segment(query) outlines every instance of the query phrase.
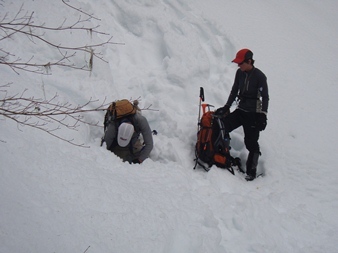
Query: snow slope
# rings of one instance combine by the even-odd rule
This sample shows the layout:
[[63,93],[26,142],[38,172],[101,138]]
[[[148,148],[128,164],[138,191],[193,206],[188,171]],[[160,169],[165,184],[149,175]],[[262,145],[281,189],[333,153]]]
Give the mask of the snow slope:
[[[64,142],[38,130],[20,126],[6,118],[1,118],[0,157],[0,253],[17,252],[161,252],[165,253],[210,252],[338,252],[338,212],[336,155],[338,138],[335,126],[338,122],[336,100],[338,75],[335,69],[337,54],[337,5],[335,1],[286,1],[154,0],[74,0],[69,3],[101,19],[92,22],[100,25],[100,29],[114,36],[113,41],[125,44],[104,47],[103,52],[108,64],[95,60],[92,74],[53,67],[51,75],[43,76],[26,73],[16,74],[4,65],[0,67],[1,84],[13,82],[8,92],[12,94],[20,93],[27,87],[26,94],[49,99],[58,93],[60,101],[82,104],[91,98],[111,101],[123,98],[141,98],[141,107],[155,109],[142,111],[158,134],[154,137],[155,145],[150,158],[140,165],[127,165],[99,145],[103,129],[83,125],[74,133],[62,128],[58,133],[66,138],[73,137],[77,143],[84,143],[91,148],[80,148]],[[202,170],[193,170],[194,146],[197,128],[199,87],[204,86],[206,102],[218,107],[224,104],[230,91],[237,66],[231,62],[238,50],[245,47],[252,49],[257,66],[267,75],[270,93],[270,103],[267,128],[261,135],[260,142],[262,153],[259,166],[265,168],[266,176],[247,183],[237,172],[234,177],[227,171],[214,167],[207,173]],[[52,25],[66,17],[70,20],[77,17],[76,11],[68,8],[60,1],[49,3],[40,0],[12,1],[7,0],[0,9],[1,16],[6,12],[14,14],[23,2],[27,12],[34,10],[37,19]],[[35,46],[22,40],[0,42],[0,48],[9,49],[28,59],[34,53],[38,59],[53,57],[49,48],[44,46]],[[245,160],[247,152],[243,144],[243,131],[239,128],[231,134],[232,154]],[[66,44],[87,41],[104,41],[103,36],[72,34],[69,39],[50,34],[51,38]],[[85,115],[91,120],[102,121],[103,112]],[[79,55],[78,61],[83,61],[85,56]]]

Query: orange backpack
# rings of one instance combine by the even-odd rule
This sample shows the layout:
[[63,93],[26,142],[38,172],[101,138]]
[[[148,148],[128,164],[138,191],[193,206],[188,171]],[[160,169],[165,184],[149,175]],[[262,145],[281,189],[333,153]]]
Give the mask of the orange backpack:
[[231,165],[234,165],[234,158],[231,157],[230,152],[230,138],[228,133],[225,133],[222,120],[218,116],[214,114],[214,111],[208,111],[202,114],[200,124],[200,128],[197,134],[197,139],[195,151],[196,156],[195,161],[196,161],[194,169],[199,165],[207,171],[209,171],[211,166],[214,165],[221,168],[226,168],[234,175],[234,171]]
[[209,171],[212,165],[229,170],[233,174],[235,174],[233,166],[237,166],[238,170],[243,173],[241,166],[241,161],[239,157],[234,158],[230,154],[230,138],[229,133],[225,132],[224,125],[222,120],[222,116],[216,115],[214,111],[209,110],[205,112],[206,107],[210,108],[210,106],[206,104],[202,104],[203,110],[203,114],[199,123],[199,129],[197,135],[197,140],[195,148],[195,156],[196,154],[194,170],[198,165],[207,171]]
[[[233,158],[230,154],[230,138],[229,133],[225,132],[224,124],[220,115],[216,115],[215,112],[210,110],[211,105],[207,104],[202,104],[204,101],[204,91],[203,87],[200,87],[200,100],[198,120],[198,124],[197,141],[195,147],[195,163],[194,170],[199,165],[207,171],[209,171],[211,166],[215,165],[218,167],[228,169],[234,175],[234,170],[232,166],[237,166],[240,171],[242,171],[240,157]],[[203,113],[200,119],[201,108],[203,108]],[[206,111],[206,107],[208,107],[208,111]]]

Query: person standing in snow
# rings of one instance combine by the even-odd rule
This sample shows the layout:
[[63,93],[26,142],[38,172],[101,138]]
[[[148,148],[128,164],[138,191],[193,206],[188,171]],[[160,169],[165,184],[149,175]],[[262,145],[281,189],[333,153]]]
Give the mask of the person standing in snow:
[[[236,57],[232,62],[238,64],[238,70],[237,70],[231,92],[225,105],[222,107],[216,110],[216,114],[224,116],[223,118],[225,129],[228,133],[241,126],[243,126],[244,132],[244,142],[246,147],[249,152],[246,164],[246,180],[251,181],[256,178],[256,174],[259,156],[261,155],[260,149],[258,141],[260,132],[266,128],[267,122],[267,117],[269,98],[267,79],[264,73],[254,66],[253,54],[251,50],[247,49],[242,49],[237,52]],[[229,109],[237,97],[239,101],[237,109],[231,113]]]
[[[148,158],[150,153],[153,148],[153,141],[152,132],[147,120],[138,110],[133,116],[128,117],[128,121],[122,122],[118,127],[115,121],[110,122],[105,132],[104,136],[104,140],[107,145],[107,149],[113,152],[113,153],[129,163],[141,163]],[[140,134],[141,134],[143,139],[143,143],[141,143]]]

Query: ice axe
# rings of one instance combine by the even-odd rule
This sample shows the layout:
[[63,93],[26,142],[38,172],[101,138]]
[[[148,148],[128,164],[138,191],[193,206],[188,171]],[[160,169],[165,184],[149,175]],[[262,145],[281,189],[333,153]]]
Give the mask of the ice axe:
[[198,127],[197,131],[199,130],[200,122],[201,105],[202,102],[204,102],[204,91],[203,87],[200,87],[200,92],[199,99],[200,97],[199,102],[199,108],[198,123]]

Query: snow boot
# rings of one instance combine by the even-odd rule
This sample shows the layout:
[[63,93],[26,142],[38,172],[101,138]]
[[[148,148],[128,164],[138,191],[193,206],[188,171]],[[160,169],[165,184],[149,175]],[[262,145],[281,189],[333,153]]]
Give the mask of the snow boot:
[[249,153],[246,164],[246,173],[247,175],[245,179],[248,181],[251,181],[255,179],[256,177],[256,173],[257,169],[258,161],[260,154],[260,152],[249,152]]
[[245,178],[246,181],[252,181],[256,178],[250,175],[247,175]]

